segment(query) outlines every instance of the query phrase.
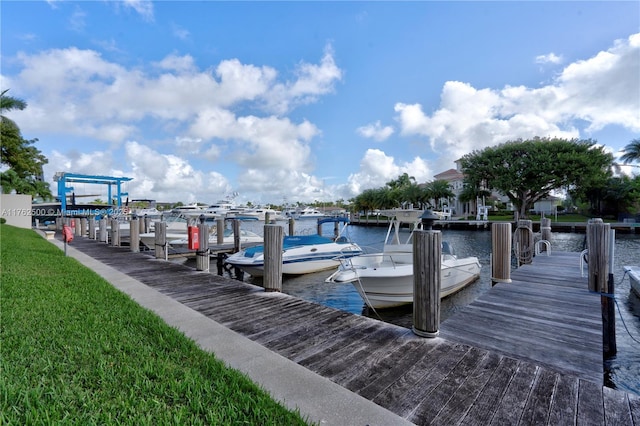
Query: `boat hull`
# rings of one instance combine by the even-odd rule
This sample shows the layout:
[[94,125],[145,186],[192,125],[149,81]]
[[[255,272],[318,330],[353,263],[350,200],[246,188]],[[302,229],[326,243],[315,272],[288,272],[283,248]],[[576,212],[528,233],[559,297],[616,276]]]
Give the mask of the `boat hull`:
[[629,275],[630,285],[632,291],[640,298],[640,267],[634,266],[625,266],[624,269]]
[[[388,255],[379,254],[375,255],[364,255],[344,261],[338,270],[329,278],[334,282],[351,282],[367,305],[374,308],[390,308],[413,303],[413,293],[414,285],[413,264],[408,262],[402,263],[392,260]],[[476,256],[459,259],[454,258],[443,260],[441,266],[441,279],[440,298],[446,297],[459,291],[479,278],[481,266]]]
[[[330,247],[315,247],[313,246],[285,251],[283,255],[282,274],[289,275],[300,275],[322,271],[337,268],[340,264],[340,259],[361,254],[360,248],[356,245],[346,247],[342,244],[335,243]],[[241,252],[226,259],[226,263],[238,268],[244,272],[256,277],[262,277],[264,274],[264,258],[262,254],[252,257],[244,257]]]

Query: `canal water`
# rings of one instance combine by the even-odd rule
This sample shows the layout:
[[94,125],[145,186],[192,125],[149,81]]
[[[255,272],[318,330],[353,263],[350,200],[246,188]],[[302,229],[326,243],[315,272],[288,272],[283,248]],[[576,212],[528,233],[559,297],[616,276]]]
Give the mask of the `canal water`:
[[[605,385],[640,395],[640,300],[630,288],[630,283],[622,268],[627,265],[640,265],[640,235],[616,233],[614,277],[617,310],[616,323],[617,355],[605,361]],[[283,278],[283,292],[310,301],[356,314],[366,316],[409,328],[412,326],[412,305],[398,308],[374,311],[367,308],[352,284],[326,283],[325,280],[333,271],[324,271],[317,273]],[[490,270],[491,232],[486,230],[454,230],[442,229],[442,239],[451,243],[459,257],[477,256],[482,264],[481,278],[461,291],[441,301],[441,321],[445,321],[452,314],[468,305],[491,288]],[[358,243],[366,252],[381,251],[388,228],[350,225],[345,236]],[[585,247],[585,234],[573,233],[552,233],[551,251],[581,252]],[[317,233],[317,223],[313,220],[298,220],[296,224],[296,234]],[[242,228],[263,235],[263,222],[242,222]],[[262,284],[261,278],[254,278],[246,274],[244,281],[258,285]],[[333,224],[324,224],[323,235],[333,236]],[[283,222],[286,233],[289,226]],[[216,267],[212,262],[212,272]]]

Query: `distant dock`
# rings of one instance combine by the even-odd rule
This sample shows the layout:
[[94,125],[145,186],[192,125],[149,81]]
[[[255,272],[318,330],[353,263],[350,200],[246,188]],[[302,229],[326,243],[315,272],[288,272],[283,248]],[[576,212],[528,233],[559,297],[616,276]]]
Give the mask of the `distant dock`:
[[588,291],[586,281],[580,274],[578,253],[554,253],[550,256],[535,256],[533,264],[514,270],[511,282],[499,284],[441,324],[439,337],[432,339],[419,338],[409,329],[337,310],[210,273],[199,272],[180,264],[159,260],[145,253],[132,253],[127,247],[114,247],[86,238],[76,238],[72,244],[76,249],[127,274],[234,331],[416,424],[596,424],[638,424],[640,420],[640,396],[603,387],[602,324],[600,316],[600,296]]
[[[453,219],[451,220],[438,220],[434,222],[434,229],[484,230],[490,230],[493,223],[512,223],[514,229],[518,223],[504,221]],[[586,233],[587,222],[565,222],[551,221],[552,232],[561,232],[582,233]],[[389,218],[369,217],[351,217],[351,225],[389,227]],[[621,233],[640,233],[640,223],[630,222],[616,222],[610,223],[611,229]],[[533,231],[537,233],[540,229],[540,221],[533,221]]]

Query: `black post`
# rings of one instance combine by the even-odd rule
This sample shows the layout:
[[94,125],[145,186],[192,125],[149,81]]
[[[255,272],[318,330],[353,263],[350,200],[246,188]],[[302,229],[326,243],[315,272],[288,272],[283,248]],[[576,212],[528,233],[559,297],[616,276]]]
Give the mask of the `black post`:
[[439,216],[435,214],[429,209],[428,209],[423,212],[423,213],[421,217],[421,221],[423,226],[423,230],[432,230],[433,224],[434,222],[440,218]]

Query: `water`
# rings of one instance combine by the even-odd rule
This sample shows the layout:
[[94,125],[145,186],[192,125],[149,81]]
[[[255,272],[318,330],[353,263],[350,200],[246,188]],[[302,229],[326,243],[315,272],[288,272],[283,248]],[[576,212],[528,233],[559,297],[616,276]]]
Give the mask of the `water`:
[[[614,276],[617,308],[616,325],[617,355],[605,361],[604,385],[640,395],[640,299],[631,291],[628,277],[624,274],[623,265],[640,265],[640,235],[616,233]],[[295,277],[283,277],[283,292],[310,301],[352,313],[378,319],[408,328],[412,326],[412,305],[374,312],[366,307],[352,284],[324,283],[325,278],[333,271],[324,271]],[[490,231],[464,231],[443,229],[443,239],[451,243],[459,257],[477,256],[482,264],[481,278],[458,293],[441,300],[441,322],[470,303],[491,288],[490,272],[491,235]],[[350,226],[347,236],[368,251],[381,251],[387,230],[386,227]],[[576,233],[553,233],[551,241],[551,251],[581,252],[585,246],[585,235]],[[316,233],[316,220],[296,221],[296,233]],[[264,225],[259,222],[243,222],[242,227],[262,235]],[[333,235],[333,224],[325,224],[323,235]],[[261,285],[261,279],[245,275],[245,281]]]

